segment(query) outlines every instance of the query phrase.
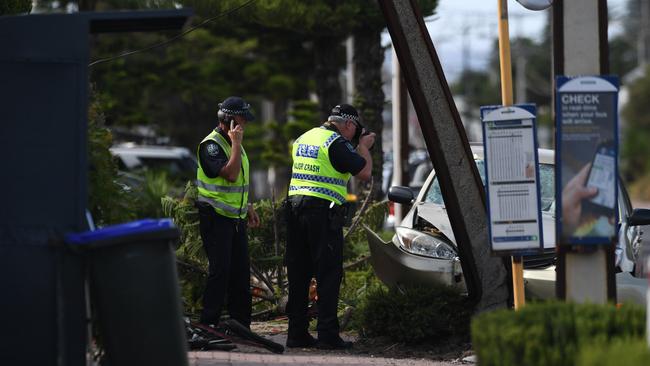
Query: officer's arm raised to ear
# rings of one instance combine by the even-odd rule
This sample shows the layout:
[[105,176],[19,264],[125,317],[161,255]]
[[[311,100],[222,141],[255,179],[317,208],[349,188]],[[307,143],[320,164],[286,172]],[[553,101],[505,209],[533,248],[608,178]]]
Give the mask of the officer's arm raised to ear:
[[242,163],[241,162],[241,147],[243,136],[243,127],[239,124],[231,123],[228,133],[232,143],[231,149],[231,154],[227,163],[221,170],[219,173],[220,176],[231,182],[235,182],[239,175]]
[[370,179],[372,170],[372,159],[369,152],[369,146],[371,147],[374,142],[375,135],[373,133],[361,137],[359,144],[356,150],[349,141],[344,138],[340,138],[334,141],[329,149],[330,161],[335,169],[342,173],[349,173],[357,178],[365,181]]
[[369,133],[371,134],[361,136],[359,140],[359,144],[356,150],[359,155],[365,160],[365,164],[363,168],[355,177],[364,181],[370,180],[372,173],[372,158],[369,149],[373,146],[375,138],[375,133]]

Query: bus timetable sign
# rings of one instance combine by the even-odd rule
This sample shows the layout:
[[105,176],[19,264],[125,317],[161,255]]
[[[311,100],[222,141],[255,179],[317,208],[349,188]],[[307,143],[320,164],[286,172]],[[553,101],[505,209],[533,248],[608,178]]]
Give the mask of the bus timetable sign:
[[518,256],[534,253],[543,249],[542,222],[540,207],[539,168],[537,150],[535,118],[536,106],[529,104],[512,106],[492,106],[480,108],[483,128],[486,181],[488,201],[489,233],[492,252],[501,255],[513,255]]

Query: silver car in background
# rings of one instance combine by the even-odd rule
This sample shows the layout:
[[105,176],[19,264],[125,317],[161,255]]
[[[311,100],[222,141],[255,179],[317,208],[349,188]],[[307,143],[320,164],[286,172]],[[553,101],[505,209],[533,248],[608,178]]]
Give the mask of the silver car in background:
[[[455,238],[448,217],[436,174],[432,170],[416,198],[411,191],[406,187],[392,186],[388,195],[390,200],[398,203],[413,204],[399,226],[395,227],[395,234],[390,242],[385,242],[375,233],[366,228],[371,255],[371,264],[380,280],[391,287],[440,283],[466,290]],[[550,299],[555,297],[555,210],[554,151],[545,149],[538,149],[543,227],[544,253],[524,257],[524,279],[526,295],[532,298]],[[641,209],[634,211],[624,186],[619,184],[619,241],[616,251],[616,263],[618,272],[616,276],[618,301],[645,304],[646,298],[647,280],[634,276],[640,273],[634,263],[638,263],[642,233],[640,225],[650,225],[650,210]],[[473,144],[471,148],[482,180],[485,185],[483,146]]]

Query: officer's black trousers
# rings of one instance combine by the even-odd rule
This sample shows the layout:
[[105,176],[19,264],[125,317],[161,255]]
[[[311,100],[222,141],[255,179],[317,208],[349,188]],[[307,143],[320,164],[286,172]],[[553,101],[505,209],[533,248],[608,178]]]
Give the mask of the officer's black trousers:
[[[307,316],[309,289],[311,278],[315,277],[317,281],[317,294],[318,322],[317,327],[319,339],[327,341],[338,337],[339,327],[337,312],[340,285],[342,278],[342,260],[343,234],[341,225],[332,225],[329,216],[328,201],[311,199],[306,201],[294,200],[296,196],[292,196],[290,213],[288,217],[288,224],[286,258],[289,284],[289,298],[287,306],[287,311],[289,318],[289,337],[299,337],[308,330],[309,320]],[[318,201],[323,201],[317,204],[313,203]]]
[[207,324],[218,324],[223,305],[227,293],[227,307],[230,317],[238,321],[245,326],[250,326],[252,303],[250,289],[250,267],[246,229],[247,227],[246,221],[224,217],[216,213],[213,207],[202,205],[199,207],[200,231],[203,243],[209,262],[209,273],[203,296],[203,308],[201,316],[201,322]]

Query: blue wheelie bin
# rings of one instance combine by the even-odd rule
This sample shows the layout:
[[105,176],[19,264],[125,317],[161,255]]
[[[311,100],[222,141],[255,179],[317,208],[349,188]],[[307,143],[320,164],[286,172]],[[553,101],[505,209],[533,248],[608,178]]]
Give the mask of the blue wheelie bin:
[[170,219],[145,219],[78,234],[66,235],[66,242],[86,253],[89,263],[90,292],[94,311],[98,321],[99,341],[106,351],[106,364],[125,366],[163,365],[178,366],[188,365],[186,338],[182,313],[179,285],[173,248],[179,237],[179,231]]

